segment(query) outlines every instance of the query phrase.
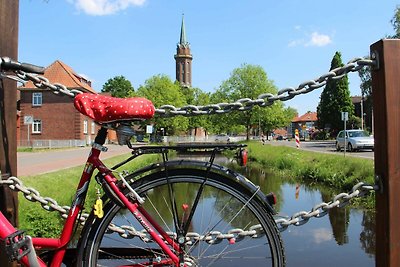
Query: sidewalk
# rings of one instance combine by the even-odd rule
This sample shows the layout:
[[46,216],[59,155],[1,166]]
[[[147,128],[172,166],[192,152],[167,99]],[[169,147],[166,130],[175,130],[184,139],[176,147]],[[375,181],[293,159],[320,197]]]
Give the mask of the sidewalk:
[[[83,148],[77,148],[62,150],[54,150],[42,152],[17,152],[17,177],[41,174],[77,166],[85,164],[90,151],[91,147],[85,147]],[[130,153],[131,150],[126,146],[112,145],[107,145],[108,151],[101,154],[100,158],[105,159],[119,155]]]

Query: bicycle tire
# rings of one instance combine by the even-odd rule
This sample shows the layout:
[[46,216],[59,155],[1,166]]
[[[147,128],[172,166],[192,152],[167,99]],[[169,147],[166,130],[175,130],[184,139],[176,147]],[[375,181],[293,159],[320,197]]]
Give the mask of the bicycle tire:
[[[185,259],[189,266],[264,266],[280,267],[285,265],[284,253],[281,238],[272,215],[260,201],[243,186],[220,174],[204,170],[185,168],[168,170],[168,181],[163,171],[150,174],[132,183],[132,187],[145,199],[144,207],[167,232],[173,231],[172,205],[168,193],[168,183],[172,184],[176,201],[179,208],[179,217],[187,216],[189,207],[193,203],[193,199],[201,184],[205,182],[205,186],[190,227],[189,232],[194,232],[204,237],[208,235],[209,241],[201,241],[191,240],[192,244],[187,243],[185,247]],[[146,240],[147,236],[142,238],[129,236],[132,232],[132,228],[122,226],[126,231],[107,233],[110,222],[120,225],[127,225],[136,229],[136,234],[144,232],[143,228],[131,214],[125,214],[126,210],[109,200],[104,207],[104,217],[100,220],[92,214],[88,219],[88,227],[82,231],[80,251],[78,255],[78,266],[118,266],[122,265],[137,266],[174,266],[170,263],[160,264],[167,261],[168,257],[159,249],[157,244]],[[230,230],[234,232],[235,239],[228,237],[217,239],[218,232],[228,234]],[[246,231],[242,236],[238,234],[241,230]]]

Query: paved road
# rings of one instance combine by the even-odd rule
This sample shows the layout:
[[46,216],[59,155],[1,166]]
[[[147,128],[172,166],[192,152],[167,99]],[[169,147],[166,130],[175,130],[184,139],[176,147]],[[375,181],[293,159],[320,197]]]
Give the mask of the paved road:
[[[26,176],[40,174],[82,165],[84,165],[88,156],[90,151],[90,147],[86,147],[82,148],[77,148],[62,150],[56,150],[41,152],[17,152],[17,161],[18,165],[17,170],[18,176]],[[107,145],[109,151],[101,153],[101,159],[104,159],[130,152],[129,148],[125,146],[113,145]]]
[[[304,150],[313,151],[324,153],[328,153],[340,155],[344,155],[344,151],[338,152],[336,150],[335,145],[335,141],[307,141],[305,142],[301,142],[300,145],[300,149]],[[346,152],[346,156],[359,157],[363,158],[374,159],[374,152],[370,150],[361,150],[363,151],[350,152]],[[291,141],[270,141],[266,143],[269,144],[274,145],[278,145],[282,146],[282,145],[294,147],[296,146],[295,142],[293,140]]]

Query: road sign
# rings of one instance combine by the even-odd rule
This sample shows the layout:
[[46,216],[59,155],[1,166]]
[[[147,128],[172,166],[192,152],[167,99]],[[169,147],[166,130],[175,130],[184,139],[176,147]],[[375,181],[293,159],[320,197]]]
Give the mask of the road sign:
[[347,121],[348,119],[348,112],[341,112],[341,115],[342,121]]
[[24,123],[25,125],[29,125],[33,124],[33,116],[29,115],[25,116],[24,117]]
[[147,125],[146,128],[146,133],[149,134],[153,133],[153,126],[151,125]]

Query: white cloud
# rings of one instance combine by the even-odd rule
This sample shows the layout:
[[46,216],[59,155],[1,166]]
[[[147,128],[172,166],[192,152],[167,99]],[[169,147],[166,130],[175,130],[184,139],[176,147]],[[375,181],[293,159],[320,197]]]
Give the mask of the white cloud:
[[316,46],[320,47],[328,45],[332,43],[332,39],[329,35],[321,34],[317,32],[312,32],[311,35],[307,34],[307,38],[293,40],[288,43],[288,47],[304,46],[308,47],[309,46]]
[[114,14],[122,10],[124,10],[131,6],[140,6],[144,4],[146,0],[67,0],[71,3],[75,5],[76,9],[85,13],[89,15],[98,16]]
[[299,40],[294,40],[290,42],[289,42],[288,46],[291,47],[299,46],[300,45],[304,44],[304,40],[302,39],[297,39]]
[[319,32],[314,32],[311,34],[311,38],[310,41],[305,45],[308,46],[319,46],[319,47],[328,45],[329,44],[332,42],[331,38],[329,35],[321,34],[317,33]]
[[329,241],[333,239],[331,230],[330,230],[326,228],[316,228],[318,229],[313,229],[312,232],[313,239],[316,244],[319,244],[324,242]]

